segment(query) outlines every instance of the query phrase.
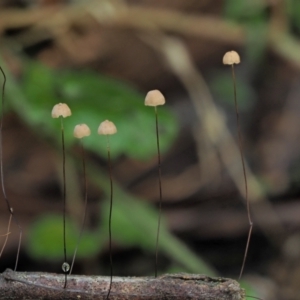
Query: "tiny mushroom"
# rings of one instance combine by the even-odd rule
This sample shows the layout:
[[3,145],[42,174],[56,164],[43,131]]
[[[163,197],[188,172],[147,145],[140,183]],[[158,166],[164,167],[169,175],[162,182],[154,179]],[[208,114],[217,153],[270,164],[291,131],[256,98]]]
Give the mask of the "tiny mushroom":
[[71,111],[67,104],[63,103],[59,103],[54,106],[52,110],[52,118],[57,118],[61,117],[65,118],[66,117],[71,116]]
[[114,123],[108,120],[105,120],[99,125],[98,130],[98,134],[101,135],[112,135],[116,133],[117,133],[117,129]]
[[145,100],[145,105],[148,106],[153,106],[164,105],[165,103],[165,98],[162,93],[158,90],[152,90],[147,93]]
[[109,244],[110,266],[110,281],[108,291],[105,299],[109,300],[109,296],[111,292],[111,291],[113,276],[113,269],[112,248],[112,220],[113,198],[113,187],[112,170],[111,163],[109,135],[113,135],[113,134],[117,133],[117,129],[114,123],[108,120],[106,120],[101,123],[100,124],[98,128],[98,134],[101,135],[106,135],[107,141],[107,155],[109,168],[110,188],[111,188],[110,192],[110,196],[109,221],[108,227],[109,237]]
[[239,64],[240,62],[240,58],[239,54],[235,51],[228,51],[228,53],[227,51],[223,57],[223,64],[228,65]]
[[89,136],[91,133],[90,128],[85,124],[79,124],[75,126],[74,131],[73,133],[76,138],[80,139],[84,137]]

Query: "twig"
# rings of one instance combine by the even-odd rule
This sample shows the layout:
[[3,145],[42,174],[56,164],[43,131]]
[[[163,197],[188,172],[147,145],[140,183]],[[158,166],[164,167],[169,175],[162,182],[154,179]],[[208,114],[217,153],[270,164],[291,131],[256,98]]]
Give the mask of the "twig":
[[[77,5],[59,6],[26,10],[14,9],[4,10],[0,12],[0,32],[11,29],[22,28],[32,28],[15,37],[16,41],[21,37],[20,43],[28,46],[33,43],[36,43],[45,38],[45,34],[49,38],[55,38],[61,29],[62,19],[64,26],[69,26],[75,22],[84,22],[92,15],[100,25],[115,28],[142,30],[149,32],[154,32],[157,30],[172,32],[189,36],[198,37],[224,44],[235,46],[246,44],[246,28],[241,25],[216,17],[200,16],[193,16],[178,12],[165,9],[146,8],[130,5],[125,8],[115,3],[109,3],[115,13],[110,14],[105,12],[103,5],[107,5],[107,1],[90,1],[82,7]],[[300,42],[284,27],[278,30],[278,26],[269,26],[268,30],[265,37],[271,50],[298,68],[300,68],[300,57],[298,54],[300,50]],[[94,13],[97,11],[104,12],[100,14]]]
[[[55,36],[60,30],[62,25],[71,27],[74,22],[81,23],[92,17],[101,25],[106,26],[126,29],[131,28],[131,29],[153,31],[158,29],[191,36],[196,36],[222,43],[240,45],[245,42],[245,31],[243,27],[217,17],[199,16],[193,16],[173,10],[167,9],[147,8],[135,5],[128,5],[125,10],[124,7],[111,1],[109,2],[96,0],[98,1],[88,1],[82,5],[75,5],[61,6],[60,8],[54,7],[25,10],[6,10],[0,13],[1,26],[0,30],[14,29],[22,27],[32,28],[27,30],[26,35],[31,34],[38,37],[37,30],[43,32],[47,30]],[[108,4],[114,13],[107,13]]]

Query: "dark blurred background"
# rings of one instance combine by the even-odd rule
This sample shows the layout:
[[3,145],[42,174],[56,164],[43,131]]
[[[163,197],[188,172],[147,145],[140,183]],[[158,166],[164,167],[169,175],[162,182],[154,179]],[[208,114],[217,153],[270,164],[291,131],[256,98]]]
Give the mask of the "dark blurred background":
[[[254,225],[242,282],[248,294],[265,299],[300,299],[300,204],[299,200],[300,182],[300,128],[299,124],[300,102],[300,0],[139,0],[90,1],[36,0],[1,0],[0,5],[0,63],[7,77],[4,108],[3,143],[4,176],[7,193],[24,232],[18,270],[60,272],[63,259],[62,228],[62,162],[60,122],[50,116],[55,103],[66,102],[72,110],[72,116],[64,120],[66,140],[67,169],[68,259],[70,264],[78,236],[82,218],[84,189],[81,162],[82,157],[79,144],[71,134],[76,124],[87,123],[94,133],[83,141],[86,152],[88,190],[88,217],[72,273],[109,275],[108,228],[109,180],[107,174],[106,139],[96,134],[97,126],[106,119],[114,121],[119,133],[111,138],[114,182],[113,239],[114,274],[122,276],[154,276],[154,263],[158,200],[159,202],[154,109],[144,106],[144,97],[149,90],[158,89],[166,96],[166,106],[158,108],[162,154],[163,222],[160,238],[159,273],[178,272],[203,273],[237,279],[241,268],[249,229],[242,167],[238,145],[231,67],[222,65],[222,58],[226,51],[235,50],[241,55],[241,63],[235,67],[239,112],[248,180],[249,198]],[[0,260],[1,270],[14,267],[19,236],[17,227],[13,221],[7,244]],[[0,234],[6,233],[9,216],[4,199],[0,199]]]

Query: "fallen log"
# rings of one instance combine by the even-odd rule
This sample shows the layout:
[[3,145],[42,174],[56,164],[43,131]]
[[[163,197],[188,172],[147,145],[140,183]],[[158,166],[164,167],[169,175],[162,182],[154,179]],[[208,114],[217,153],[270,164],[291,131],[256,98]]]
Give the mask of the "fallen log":
[[[148,300],[152,299],[159,300],[179,299],[200,300],[241,300],[245,299],[245,292],[235,280],[224,278],[214,278],[203,275],[199,275],[179,273],[180,274],[167,274],[156,278],[152,277],[113,277],[113,282],[109,300]],[[44,299],[59,300],[66,299],[75,300],[106,299],[110,278],[102,276],[90,276],[74,275],[68,276],[67,288],[63,290],[65,275],[61,274],[21,272],[16,272],[8,269],[0,275],[0,299]]]

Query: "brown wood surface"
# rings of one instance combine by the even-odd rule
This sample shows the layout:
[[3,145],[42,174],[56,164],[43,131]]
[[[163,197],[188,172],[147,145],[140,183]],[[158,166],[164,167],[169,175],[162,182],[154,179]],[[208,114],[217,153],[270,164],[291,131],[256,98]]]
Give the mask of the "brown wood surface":
[[[245,299],[244,291],[237,282],[231,279],[223,278],[214,278],[203,275],[185,274],[181,274],[163,275],[157,278],[149,277],[113,277],[113,283],[111,293],[109,299],[121,300],[128,299],[158,299],[190,299],[207,300],[211,299],[226,300],[240,300]],[[72,275],[68,277],[67,289],[63,290],[64,278],[64,274],[17,272],[7,269],[0,277],[0,299],[49,299],[53,300],[62,299],[106,299],[107,291],[109,284],[109,277],[99,276],[86,276]]]

